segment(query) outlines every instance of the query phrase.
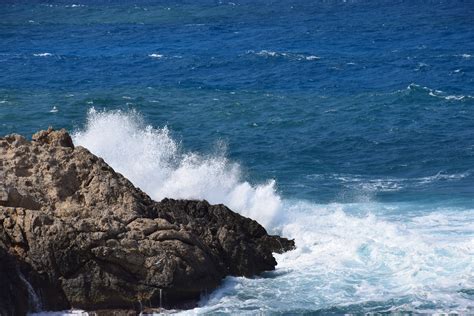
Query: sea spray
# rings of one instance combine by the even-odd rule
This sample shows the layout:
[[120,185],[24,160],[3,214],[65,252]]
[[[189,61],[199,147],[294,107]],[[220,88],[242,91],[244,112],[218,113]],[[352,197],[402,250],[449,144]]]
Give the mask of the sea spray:
[[223,203],[235,211],[256,220],[267,228],[272,228],[276,222],[278,214],[281,210],[281,200],[275,189],[275,182],[271,180],[264,184],[258,185],[253,185],[243,180],[239,165],[228,160],[223,153],[218,153],[212,156],[206,156],[195,153],[183,151],[180,146],[171,136],[167,128],[155,128],[145,124],[141,116],[135,111],[98,111],[92,108],[88,114],[87,122],[85,128],[73,134],[74,143],[85,147],[95,154],[101,157],[117,171],[123,174],[134,184],[149,194],[154,199],[158,201],[166,197],[188,199],[207,199],[211,204]]
[[253,185],[242,178],[239,165],[228,160],[224,153],[208,156],[184,151],[172,137],[168,129],[148,127],[137,112],[109,111],[97,111],[93,109],[89,112],[86,127],[74,134],[74,144],[84,146],[105,159],[108,163],[157,200],[165,197],[206,199],[213,203],[223,203],[242,214],[257,220],[270,230],[296,240],[297,250],[276,256],[278,263],[277,270],[254,279],[228,277],[222,287],[203,300],[196,313],[230,310],[236,313],[252,311],[264,312],[321,311],[328,309],[339,313],[365,311],[440,311],[471,312],[473,307],[469,289],[474,288],[472,259],[474,255],[474,228],[471,221],[473,209],[435,209],[430,206],[405,203],[375,203],[370,201],[348,204],[317,204],[299,200],[282,200],[275,190],[275,183],[271,180],[262,185]]

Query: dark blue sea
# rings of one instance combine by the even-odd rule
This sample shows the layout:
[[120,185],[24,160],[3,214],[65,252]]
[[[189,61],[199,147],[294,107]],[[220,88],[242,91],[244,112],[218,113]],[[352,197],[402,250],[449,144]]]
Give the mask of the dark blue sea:
[[206,199],[213,203],[225,203],[231,208],[262,223],[268,231],[296,239],[297,249],[277,257],[277,270],[251,279],[229,277],[219,289],[202,298],[199,308],[183,313],[206,314],[332,314],[377,312],[474,313],[474,3],[470,1],[143,1],[4,1],[0,2],[0,135],[19,133],[26,136],[49,126],[69,129],[76,145],[86,146],[158,201],[165,197]]

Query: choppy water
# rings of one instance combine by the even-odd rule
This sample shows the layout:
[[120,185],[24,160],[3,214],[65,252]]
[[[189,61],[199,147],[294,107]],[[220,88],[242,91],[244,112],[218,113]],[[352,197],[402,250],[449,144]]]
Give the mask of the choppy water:
[[140,1],[133,4],[118,1],[48,2],[1,2],[0,8],[0,135],[15,132],[28,135],[49,125],[74,130],[74,143],[88,147],[156,199],[168,196],[179,198],[204,198],[213,203],[224,203],[240,213],[260,221],[270,232],[296,239],[297,250],[277,256],[277,270],[252,279],[228,278],[220,289],[206,297],[192,313],[336,313],[397,311],[474,313],[474,18],[474,6],[469,2],[366,3],[357,1],[291,2],[191,2],[183,3]]

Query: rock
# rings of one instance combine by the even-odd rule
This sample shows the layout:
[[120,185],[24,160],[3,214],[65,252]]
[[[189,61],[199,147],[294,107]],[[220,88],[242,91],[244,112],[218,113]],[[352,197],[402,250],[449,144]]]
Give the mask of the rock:
[[0,248],[0,278],[1,282],[0,291],[0,315],[19,315],[26,314],[28,307],[24,302],[28,302],[28,291],[22,283],[17,271],[15,260],[2,248]]
[[31,303],[28,309],[61,310],[72,308],[99,310],[106,314],[116,309],[127,311],[148,308],[192,308],[203,293],[216,289],[225,275],[250,276],[275,268],[276,262],[271,253],[294,249],[294,242],[277,236],[269,236],[261,225],[232,211],[223,205],[211,205],[205,201],[176,200],[166,199],[157,203],[105,163],[103,159],[95,156],[86,149],[74,146],[70,137],[65,130],[56,131],[49,129],[35,134],[31,142],[18,135],[10,135],[0,139],[0,278],[2,285],[0,292],[0,314],[25,315],[25,298]]
[[44,131],[40,131],[36,133],[32,136],[32,140],[38,143],[43,144],[50,144],[48,145],[67,147],[74,148],[73,142],[70,136],[64,128],[58,131],[54,131],[51,127]]

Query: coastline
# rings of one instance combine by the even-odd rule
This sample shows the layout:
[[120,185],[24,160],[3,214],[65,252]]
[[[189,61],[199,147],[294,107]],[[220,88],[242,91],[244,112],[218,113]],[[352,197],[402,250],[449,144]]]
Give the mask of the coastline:
[[[84,148],[75,146],[65,130],[56,131],[50,129],[34,134],[31,142],[18,135],[10,135],[0,139],[2,163],[2,198],[0,202],[0,222],[3,229],[0,235],[0,247],[11,264],[5,267],[3,272],[11,275],[14,299],[7,292],[0,308],[3,314],[19,314],[44,310],[65,310],[70,307],[92,310],[128,308],[140,313],[144,306],[185,309],[193,308],[202,294],[215,289],[226,275],[251,276],[274,269],[276,262],[272,254],[294,249],[294,242],[277,236],[270,236],[257,222],[233,212],[223,205],[211,205],[205,201],[163,199],[160,203],[154,201],[104,162]],[[14,302],[18,299],[29,302],[29,307]]]

